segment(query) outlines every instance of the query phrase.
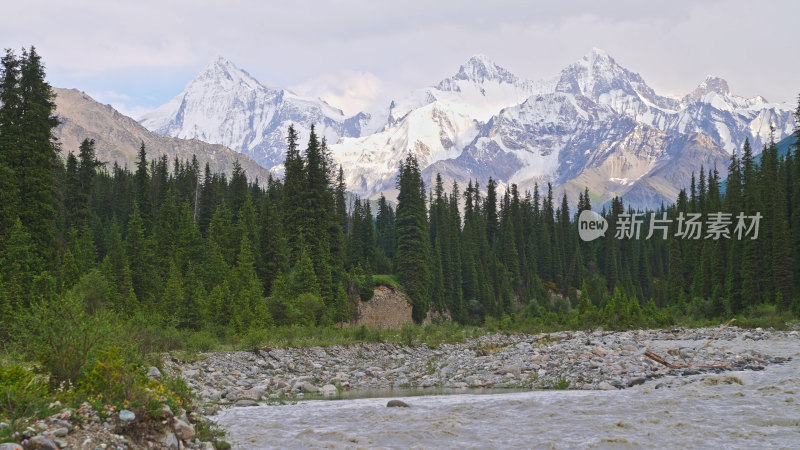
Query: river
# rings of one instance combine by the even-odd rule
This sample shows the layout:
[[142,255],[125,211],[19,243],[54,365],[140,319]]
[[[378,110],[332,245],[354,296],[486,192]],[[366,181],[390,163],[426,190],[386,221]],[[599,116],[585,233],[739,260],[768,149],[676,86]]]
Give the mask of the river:
[[769,366],[763,371],[743,371],[661,378],[633,388],[615,391],[545,391],[396,397],[410,404],[411,408],[386,408],[387,398],[368,398],[302,401],[291,405],[230,408],[212,418],[227,430],[229,442],[242,449],[291,448],[637,448],[645,447],[670,448],[800,448],[800,340],[795,336],[782,336],[762,341],[725,342],[777,356],[792,357],[788,363]]

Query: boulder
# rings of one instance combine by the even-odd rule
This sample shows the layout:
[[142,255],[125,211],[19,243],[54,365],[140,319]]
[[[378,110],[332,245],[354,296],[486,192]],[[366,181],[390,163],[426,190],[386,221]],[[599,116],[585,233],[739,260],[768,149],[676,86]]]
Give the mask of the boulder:
[[319,387],[315,386],[309,382],[305,381],[307,382],[300,382],[296,387],[296,389],[302,390],[303,392],[308,393],[317,393],[322,391]]
[[618,389],[607,381],[603,381],[598,384],[597,388],[600,390],[613,390]]
[[59,427],[51,430],[50,431],[51,434],[56,437],[64,437],[68,435],[70,430],[68,428],[64,427]]
[[151,366],[148,370],[148,375],[151,379],[160,380],[162,379],[162,375],[158,368],[153,366]]
[[18,444],[14,443],[0,443],[0,450],[23,450],[23,447]]
[[646,382],[647,378],[643,377],[637,377],[635,378],[631,378],[628,383],[628,386],[631,387],[633,386],[642,384]]
[[[237,401],[236,401],[233,406],[236,407],[247,407],[256,406],[260,405],[256,401],[249,399],[242,399]],[[208,412],[207,410],[207,414],[212,414]]]
[[37,435],[30,438],[26,447],[27,449],[38,450],[58,450],[58,447],[53,440],[47,437],[41,435]]
[[179,449],[179,442],[175,434],[170,432],[159,440],[160,443],[167,448],[174,449]]
[[119,419],[124,423],[130,422],[134,420],[135,420],[135,415],[136,414],[131,411],[124,409],[119,412]]
[[409,407],[411,406],[404,402],[403,401],[394,399],[395,400],[391,400],[387,403],[387,407]]
[[194,428],[191,424],[179,419],[174,422],[173,426],[176,436],[180,439],[186,441],[194,439],[196,433]]
[[321,393],[326,397],[330,397],[335,396],[339,393],[335,385],[327,384],[322,387]]

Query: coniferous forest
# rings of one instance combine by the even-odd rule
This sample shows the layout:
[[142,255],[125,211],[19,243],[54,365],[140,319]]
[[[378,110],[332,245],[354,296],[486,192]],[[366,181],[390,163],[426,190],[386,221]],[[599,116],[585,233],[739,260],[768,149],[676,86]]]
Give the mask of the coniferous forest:
[[[587,188],[575,205],[556,197],[549,182],[524,193],[513,185],[501,190],[491,178],[485,186],[473,181],[463,186],[437,178],[433,186],[426,186],[413,154],[398,167],[396,205],[381,197],[377,202],[351,197],[338,168],[314,130],[289,129],[284,179],[250,180],[237,164],[229,177],[200,166],[195,159],[170,161],[142,145],[134,167],[109,166],[95,159],[94,142],[88,139],[62,159],[51,132],[57,124],[53,93],[45,78],[43,63],[33,47],[19,56],[8,50],[2,60],[0,92],[0,340],[14,341],[15,325],[27,312],[78,297],[90,315],[106,312],[163,329],[209,331],[220,336],[294,325],[320,326],[349,323],[359,301],[370,299],[375,280],[396,284],[411,298],[414,320],[421,323],[432,310],[463,324],[501,323],[510,326],[606,327],[619,328],[669,325],[681,320],[717,320],[734,316],[797,316],[800,306],[800,145],[780,156],[774,139],[756,159],[748,143],[730,159],[728,180],[721,180],[716,169],[698,167],[692,185],[681,191],[675,203],[653,211],[632,211],[618,198],[598,208]],[[582,210],[595,208],[609,221],[606,236],[590,242],[579,239],[577,216]],[[737,236],[737,215],[761,216],[757,235]],[[710,238],[710,220],[716,213],[730,213],[725,234]],[[631,217],[642,217],[640,238],[614,235]],[[699,240],[686,231],[678,218],[699,217]],[[652,217],[672,221],[646,239]],[[308,133],[308,146],[299,149],[300,134]]]

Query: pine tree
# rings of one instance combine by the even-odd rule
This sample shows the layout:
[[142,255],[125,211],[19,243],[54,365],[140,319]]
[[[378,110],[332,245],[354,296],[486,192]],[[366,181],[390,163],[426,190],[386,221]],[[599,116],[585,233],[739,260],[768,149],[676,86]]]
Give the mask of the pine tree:
[[427,316],[430,304],[430,275],[426,208],[425,203],[425,190],[417,161],[413,155],[409,155],[401,165],[398,178],[397,185],[399,191],[396,221],[397,249],[397,271],[398,279],[405,288],[412,303],[412,318],[419,323]]
[[231,178],[228,191],[229,193],[229,204],[234,215],[238,214],[240,209],[243,207],[249,196],[248,184],[246,175],[238,159],[234,161]]
[[0,61],[0,222],[0,251],[3,247],[3,244],[8,237],[14,223],[19,216],[19,201],[17,177],[15,167],[19,162],[20,157],[18,144],[22,134],[20,117],[21,101],[21,95],[19,82],[20,76],[20,61],[11,50],[6,50],[6,54]]
[[135,203],[139,210],[141,216],[144,229],[149,231],[152,225],[153,215],[153,205],[150,194],[150,177],[148,171],[148,164],[146,151],[144,143],[142,141],[135,166],[137,167],[134,178],[135,194]]
[[378,202],[378,208],[375,225],[378,256],[378,267],[375,269],[380,273],[390,273],[394,265],[395,241],[395,216],[394,211],[388,203],[382,193]]
[[238,247],[237,243],[237,239],[234,226],[232,222],[232,215],[224,200],[217,208],[211,220],[208,230],[208,240],[214,243],[228,265],[233,266],[235,262]]
[[313,125],[310,131],[308,145],[306,151],[305,181],[302,199],[302,206],[304,238],[309,248],[310,254],[321,290],[320,295],[327,301],[332,301],[335,292],[330,250],[330,222],[338,220],[333,211],[334,204],[328,170],[326,148],[324,142],[319,143]]
[[178,315],[184,302],[184,279],[176,261],[173,260],[169,262],[168,274],[165,287],[160,299],[158,307],[158,311],[162,314],[164,319],[176,325],[179,321]]
[[116,221],[113,221],[109,233],[109,243],[106,245],[109,250],[103,262],[103,271],[112,289],[109,299],[113,308],[117,311],[123,311],[132,287],[132,275],[124,245],[120,229]]
[[179,306],[178,319],[178,323],[179,327],[188,329],[197,330],[201,329],[203,314],[202,312],[203,306],[206,302],[207,293],[193,266],[188,269],[185,279],[183,297],[183,303]]
[[11,164],[15,171],[17,188],[15,191],[19,197],[19,217],[35,243],[35,250],[50,268],[55,264],[55,207],[54,190],[55,174],[54,169],[57,162],[57,144],[51,130],[58,125],[59,121],[55,115],[55,96],[50,85],[45,81],[44,66],[35,48],[31,47],[29,51],[23,50],[20,62],[18,123],[20,132]]
[[283,217],[284,221],[283,228],[288,241],[291,262],[295,261],[298,250],[298,239],[305,234],[303,229],[304,221],[304,212],[301,208],[305,189],[305,165],[298,148],[297,141],[298,137],[293,125],[289,126],[287,138],[287,150],[284,164],[285,172],[283,191]]
[[259,230],[260,236],[259,241],[261,246],[260,253],[263,263],[259,275],[265,288],[265,292],[271,293],[273,283],[280,273],[284,273],[288,271],[288,265],[286,244],[286,240],[283,234],[283,229],[282,222],[274,205],[271,195],[263,195],[261,203],[259,219]]
[[1,323],[9,323],[14,318],[13,314],[30,305],[35,278],[45,270],[45,264],[42,258],[36,251],[36,244],[32,237],[25,228],[20,219],[17,219],[11,229],[6,244],[5,250],[0,256],[0,314],[4,314]]

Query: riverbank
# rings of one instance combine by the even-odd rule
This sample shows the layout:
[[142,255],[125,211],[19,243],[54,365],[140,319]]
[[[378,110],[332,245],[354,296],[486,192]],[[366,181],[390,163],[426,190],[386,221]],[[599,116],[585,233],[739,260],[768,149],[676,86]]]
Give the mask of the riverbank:
[[[624,389],[669,375],[685,375],[732,370],[763,370],[767,365],[782,363],[786,359],[753,349],[748,343],[778,338],[800,339],[798,331],[789,332],[729,327],[720,332],[718,328],[618,331],[559,332],[533,335],[519,334],[515,335],[493,334],[472,338],[457,344],[442,344],[434,348],[423,345],[410,346],[393,343],[371,343],[299,348],[265,348],[261,350],[202,354],[194,361],[182,361],[171,357],[164,360],[164,372],[182,376],[199,396],[207,414],[212,414],[222,406],[253,406],[266,403],[283,403],[303,399],[323,397],[334,398],[361,392],[419,390],[467,390],[471,388],[496,391],[546,389],[609,390]],[[645,355],[646,350],[661,357],[671,368]]]

